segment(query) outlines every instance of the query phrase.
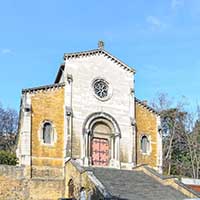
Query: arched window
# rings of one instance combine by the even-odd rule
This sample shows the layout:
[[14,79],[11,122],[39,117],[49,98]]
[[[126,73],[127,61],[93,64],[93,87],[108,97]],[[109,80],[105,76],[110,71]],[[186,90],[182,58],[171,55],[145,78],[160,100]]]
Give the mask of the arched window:
[[145,134],[143,137],[142,135],[141,142],[141,149],[142,153],[146,154],[149,153],[150,149],[150,143],[147,136]]
[[43,143],[47,144],[51,144],[53,141],[53,128],[51,123],[49,122],[45,122],[43,125],[43,131],[42,129],[43,133],[42,135]]
[[72,179],[70,179],[68,183],[68,194],[69,198],[74,198],[74,183]]

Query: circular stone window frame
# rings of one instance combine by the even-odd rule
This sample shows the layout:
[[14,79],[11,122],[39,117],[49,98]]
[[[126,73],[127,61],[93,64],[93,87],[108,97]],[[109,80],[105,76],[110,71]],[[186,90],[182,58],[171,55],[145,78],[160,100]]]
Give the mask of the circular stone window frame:
[[[110,99],[112,97],[113,91],[112,85],[104,78],[102,77],[97,77],[93,79],[91,86],[93,94],[98,100],[102,101],[106,101]],[[95,92],[94,88],[94,84],[98,81],[100,80],[107,84],[108,88],[108,92],[107,96],[102,98],[98,96]]]

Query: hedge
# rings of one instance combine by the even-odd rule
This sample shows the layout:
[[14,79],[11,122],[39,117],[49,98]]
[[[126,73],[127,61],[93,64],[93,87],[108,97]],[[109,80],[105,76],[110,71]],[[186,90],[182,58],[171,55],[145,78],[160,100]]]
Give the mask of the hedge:
[[0,164],[11,165],[16,165],[17,163],[17,158],[15,154],[7,151],[1,150],[0,151]]

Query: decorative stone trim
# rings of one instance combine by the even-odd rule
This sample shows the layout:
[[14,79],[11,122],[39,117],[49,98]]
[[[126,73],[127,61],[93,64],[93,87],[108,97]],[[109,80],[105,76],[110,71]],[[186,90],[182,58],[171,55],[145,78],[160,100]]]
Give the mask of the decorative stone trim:
[[100,49],[89,50],[91,51],[86,51],[71,53],[65,53],[64,56],[64,60],[70,59],[83,57],[93,55],[103,55],[107,57],[112,61],[116,63],[122,68],[125,70],[135,74],[135,70],[123,62],[106,51],[102,48],[98,48]]
[[116,135],[119,135],[121,138],[121,131],[119,126],[117,122],[110,114],[103,112],[96,112],[91,114],[86,118],[86,119],[83,125],[83,135],[85,132],[85,130],[90,130],[89,125],[90,127],[91,122],[95,120],[95,119],[102,118],[106,119],[111,122],[114,126],[115,130],[114,130]]
[[[106,51],[102,48],[97,48],[99,49],[89,50],[91,51],[86,51],[71,53],[65,53],[64,56],[64,60],[77,58],[89,56],[94,55],[103,55],[105,56],[115,63],[120,67],[129,72],[134,74],[136,73],[135,69],[134,69],[123,62]],[[61,65],[57,74],[55,81],[55,83],[58,83],[62,74],[65,69],[65,64],[61,64]]]
[[48,89],[52,89],[61,88],[65,86],[65,83],[59,83],[57,84],[48,85],[37,87],[25,89],[22,90],[22,94],[27,93],[31,93],[35,92],[43,90],[41,91],[47,91]]
[[108,125],[112,130],[113,134],[109,136],[110,138],[111,149],[110,153],[110,157],[109,166],[112,166],[119,167],[120,159],[120,144],[121,132],[117,123],[115,119],[110,115],[106,113],[102,112],[97,112],[88,116],[85,121],[83,125],[83,148],[82,156],[81,156],[83,160],[83,165],[87,166],[91,163],[90,159],[91,144],[91,140],[93,136],[92,132],[93,126],[97,123],[102,122]]
[[142,101],[136,98],[135,99],[136,104],[143,106],[145,108],[151,112],[159,116],[160,116],[160,113],[156,111],[156,110],[142,102]]

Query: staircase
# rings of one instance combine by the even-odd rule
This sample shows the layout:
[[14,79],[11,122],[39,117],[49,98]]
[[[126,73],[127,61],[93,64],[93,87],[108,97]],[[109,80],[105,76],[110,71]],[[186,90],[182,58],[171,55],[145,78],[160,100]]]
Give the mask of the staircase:
[[170,186],[164,185],[152,177],[148,175],[141,171],[129,170],[123,170],[107,168],[97,168],[88,168],[85,170],[92,172],[96,179],[102,184],[106,191],[111,196],[107,199],[130,200],[183,200],[189,198],[177,190]]

